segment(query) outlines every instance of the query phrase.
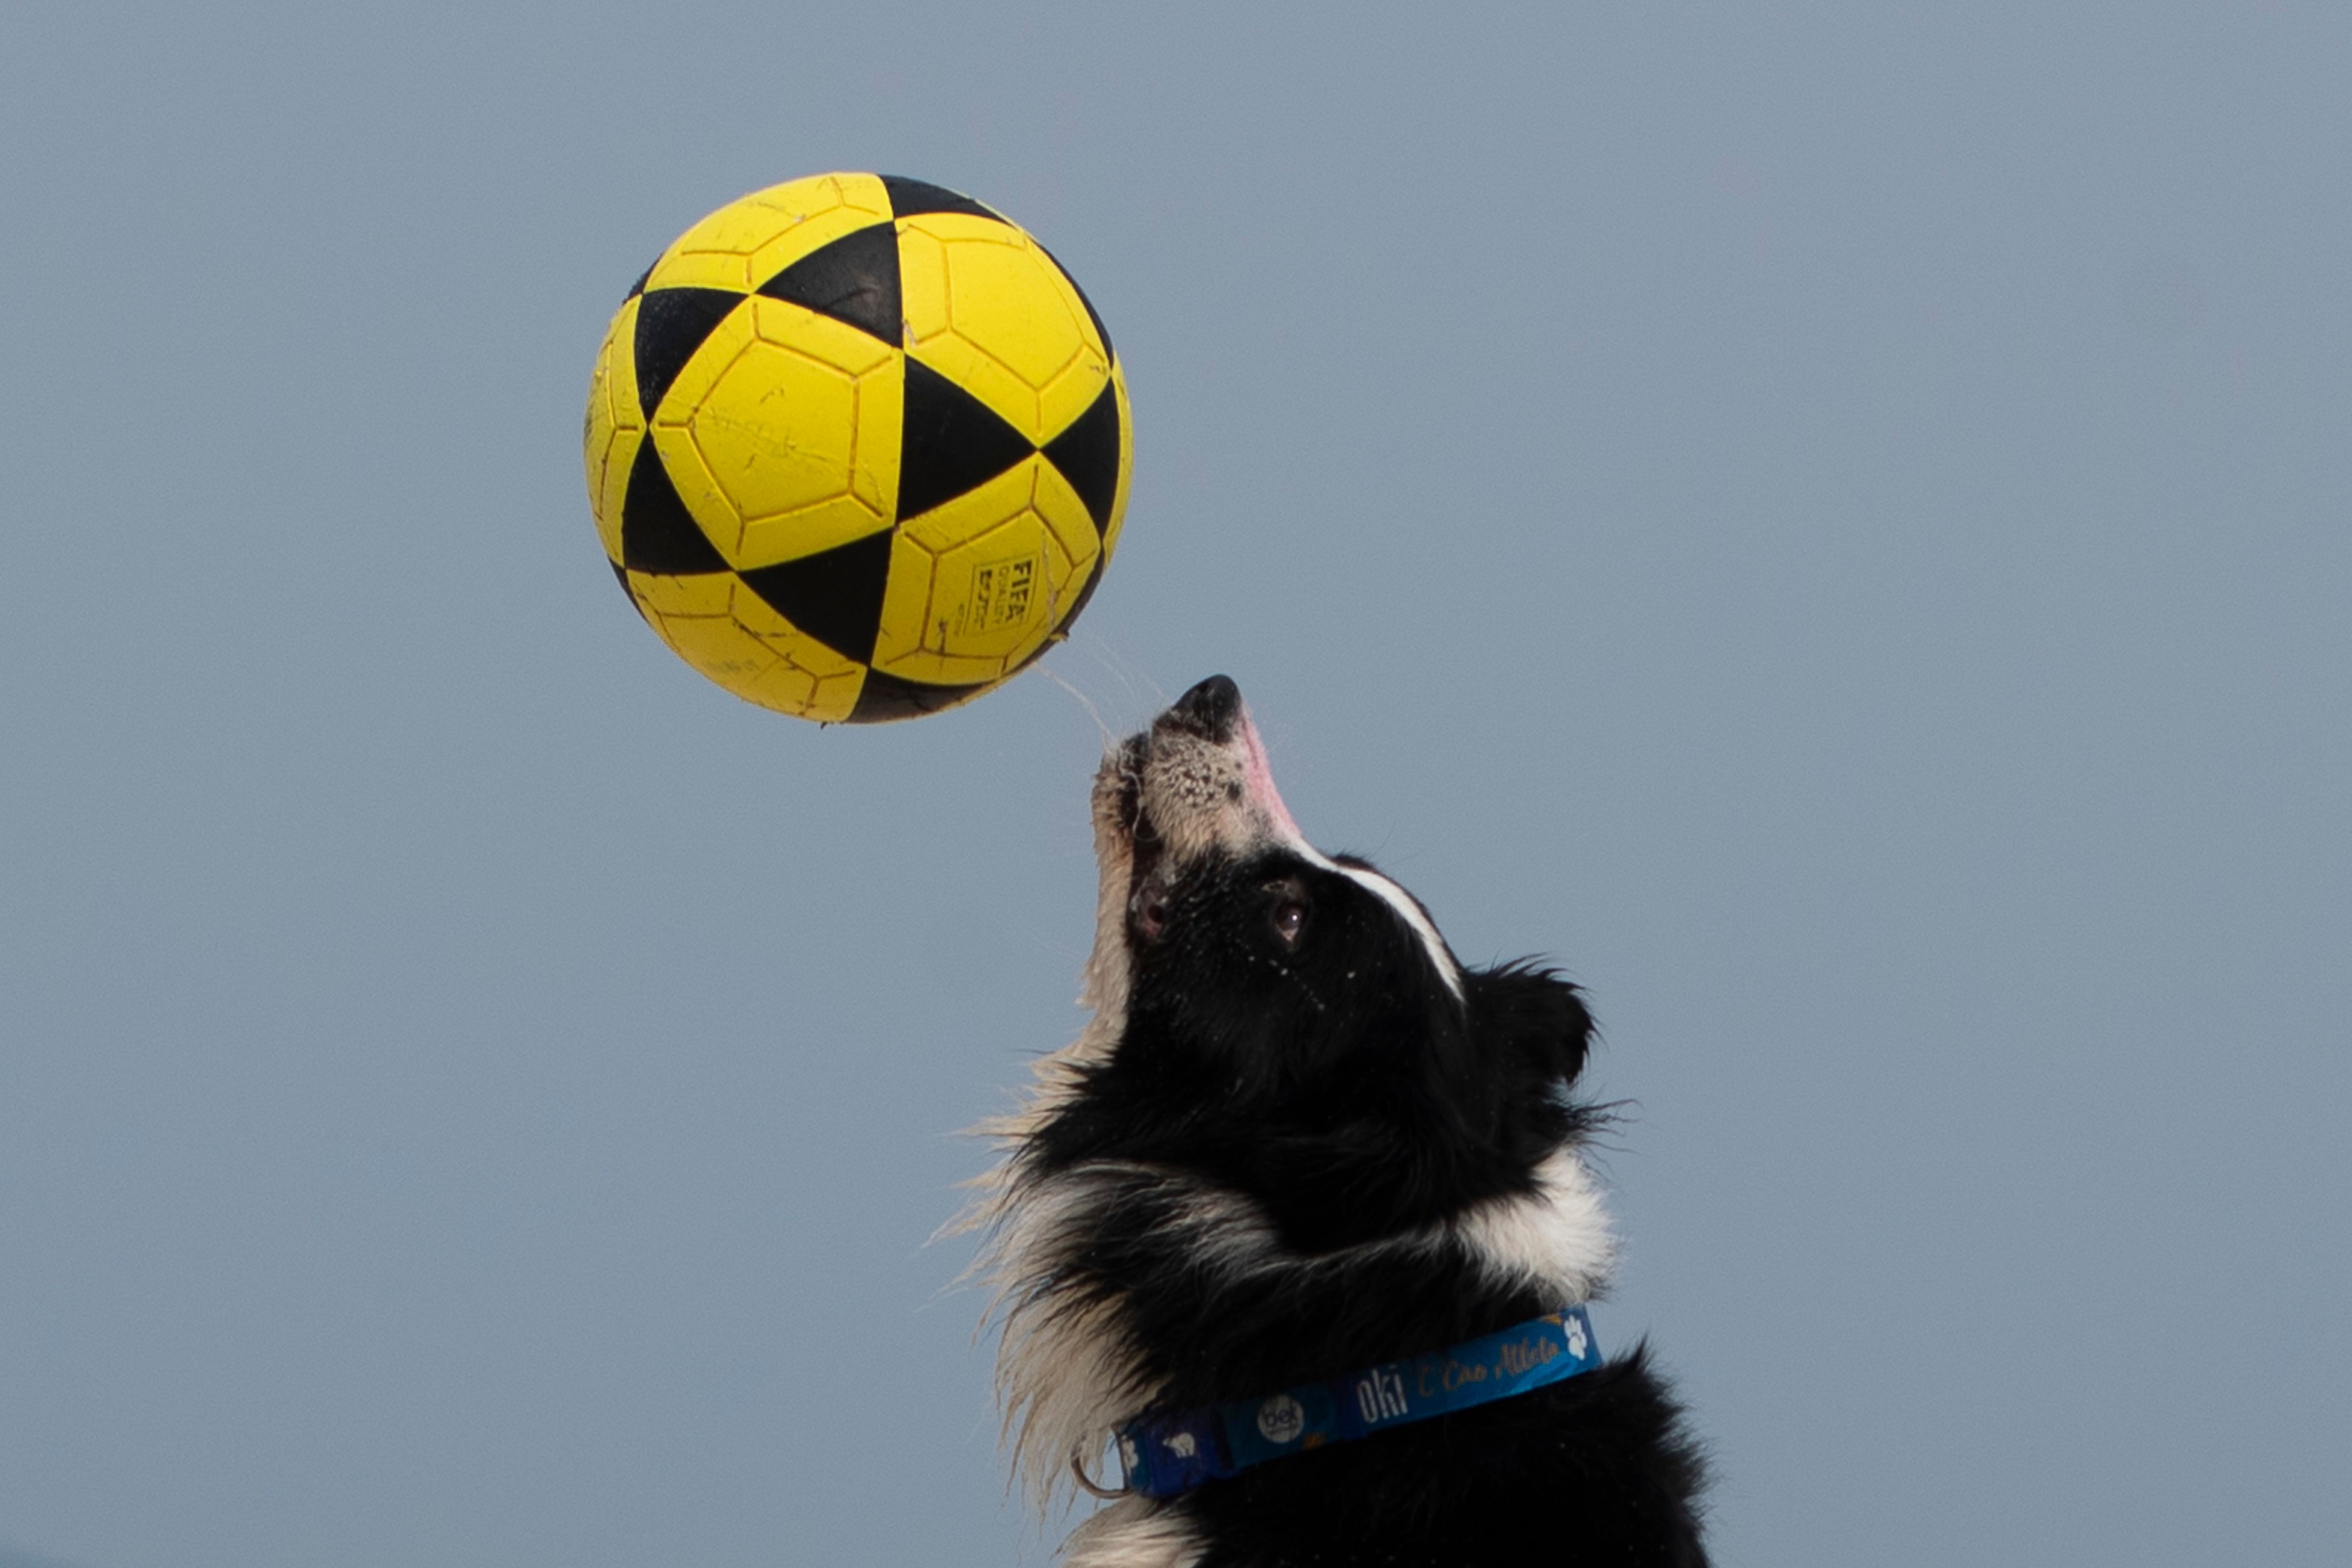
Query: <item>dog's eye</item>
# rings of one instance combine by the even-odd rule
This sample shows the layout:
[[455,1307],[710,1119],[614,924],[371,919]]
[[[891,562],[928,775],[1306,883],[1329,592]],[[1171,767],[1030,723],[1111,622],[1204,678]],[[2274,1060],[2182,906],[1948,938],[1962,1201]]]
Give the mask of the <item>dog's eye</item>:
[[1271,924],[1276,935],[1287,945],[1296,946],[1306,923],[1307,911],[1304,904],[1294,900],[1286,900],[1276,904],[1271,914]]
[[1270,927],[1286,946],[1295,947],[1300,939],[1308,918],[1309,901],[1306,889],[1298,878],[1284,877],[1265,882],[1261,890],[1267,900],[1265,908]]
[[1165,933],[1169,916],[1169,905],[1164,891],[1155,888],[1148,888],[1139,891],[1130,902],[1130,917],[1135,929],[1146,941],[1156,942]]

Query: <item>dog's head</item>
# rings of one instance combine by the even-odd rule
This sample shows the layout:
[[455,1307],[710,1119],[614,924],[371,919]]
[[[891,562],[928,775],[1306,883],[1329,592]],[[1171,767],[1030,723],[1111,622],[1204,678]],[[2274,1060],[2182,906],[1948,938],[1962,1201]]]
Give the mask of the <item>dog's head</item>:
[[[1232,679],[1205,679],[1107,757],[1094,782],[1093,809],[1101,881],[1092,970],[1097,1007],[1111,1013],[1121,1055],[1214,1089],[1222,1116],[1272,1114],[1293,1126],[1403,1116],[1465,1145],[1519,1144],[1490,1151],[1507,1161],[1537,1158],[1558,1141],[1549,1117],[1513,1118],[1510,1103],[1571,1079],[1581,1066],[1591,1026],[1573,986],[1530,969],[1465,970],[1414,896],[1361,859],[1319,852],[1301,834],[1273,781],[1263,742]],[[1513,1121],[1528,1122],[1525,1139],[1511,1136]]]
[[1463,973],[1423,908],[1402,888],[1359,860],[1327,858],[1305,840],[1276,790],[1260,738],[1232,680],[1221,676],[1203,681],[1108,757],[1096,780],[1094,804],[1104,883],[1097,961],[1126,968],[1129,1032],[1147,1027],[1167,1046],[1216,1058],[1224,1069],[1267,1081],[1297,1077],[1382,1033],[1445,1037],[1465,1004]]

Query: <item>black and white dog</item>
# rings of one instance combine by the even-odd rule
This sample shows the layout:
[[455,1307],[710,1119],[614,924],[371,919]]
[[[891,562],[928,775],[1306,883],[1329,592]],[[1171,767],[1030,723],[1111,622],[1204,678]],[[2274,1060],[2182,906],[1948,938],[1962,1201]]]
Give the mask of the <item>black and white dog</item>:
[[[998,1290],[1000,1390],[1017,1465],[1041,1507],[1097,1463],[1118,1436],[1131,1492],[1081,1523],[1065,1548],[1068,1568],[1220,1568],[1282,1564],[1701,1564],[1698,1456],[1642,1348],[1551,1382],[1370,1430],[1384,1412],[1373,1391],[1396,1384],[1397,1404],[1486,1374],[1479,1348],[1515,1325],[1551,1335],[1512,1366],[1585,1350],[1580,1312],[1610,1273],[1612,1233],[1579,1147],[1599,1117],[1567,1095],[1585,1059],[1591,1026],[1576,987],[1538,967],[1463,968],[1414,898],[1361,860],[1327,857],[1307,844],[1280,799],[1234,683],[1205,680],[1105,759],[1093,789],[1100,900],[1084,997],[1094,1015],[1076,1043],[1046,1058],[1022,1109],[990,1127],[1004,1152],[971,1217],[989,1233],[982,1262]],[[1139,1417],[1213,1477],[1168,1491],[1137,1484]],[[1256,1417],[1265,1439],[1297,1450],[1237,1469],[1214,1424]],[[1363,1416],[1309,1434],[1303,1410],[1341,1408],[1361,1368]]]

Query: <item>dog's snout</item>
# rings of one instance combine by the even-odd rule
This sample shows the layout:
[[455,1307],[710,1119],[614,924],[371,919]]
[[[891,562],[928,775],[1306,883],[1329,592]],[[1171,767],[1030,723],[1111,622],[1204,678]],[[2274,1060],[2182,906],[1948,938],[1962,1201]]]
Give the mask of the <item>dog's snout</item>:
[[1234,728],[1242,712],[1242,700],[1236,683],[1221,673],[1202,680],[1184,693],[1163,715],[1161,721],[1179,727],[1218,744],[1231,740]]

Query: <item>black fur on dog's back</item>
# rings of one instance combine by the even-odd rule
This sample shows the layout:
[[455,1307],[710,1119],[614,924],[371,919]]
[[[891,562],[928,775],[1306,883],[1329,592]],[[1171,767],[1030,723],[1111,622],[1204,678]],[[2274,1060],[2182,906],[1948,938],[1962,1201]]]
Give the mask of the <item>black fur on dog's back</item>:
[[[1604,1285],[1614,1244],[1579,1147],[1597,1118],[1570,1097],[1592,1030],[1578,989],[1549,971],[1526,964],[1463,970],[1416,901],[1363,862],[1321,856],[1296,832],[1231,682],[1205,682],[1105,763],[1094,800],[1102,894],[1087,992],[1096,1016],[1078,1043],[1045,1060],[1028,1105],[995,1127],[1007,1154],[979,1208],[1004,1327],[999,1373],[1017,1454],[1041,1501],[1128,1416],[1260,1395],[1462,1342],[1588,1299]],[[1701,1468],[1675,1406],[1638,1346],[1601,1369],[1518,1396],[1274,1461],[1163,1502],[1128,1497],[1082,1524],[1067,1548],[1070,1568],[1162,1568],[1322,1563],[1704,1563],[1696,1513]]]

